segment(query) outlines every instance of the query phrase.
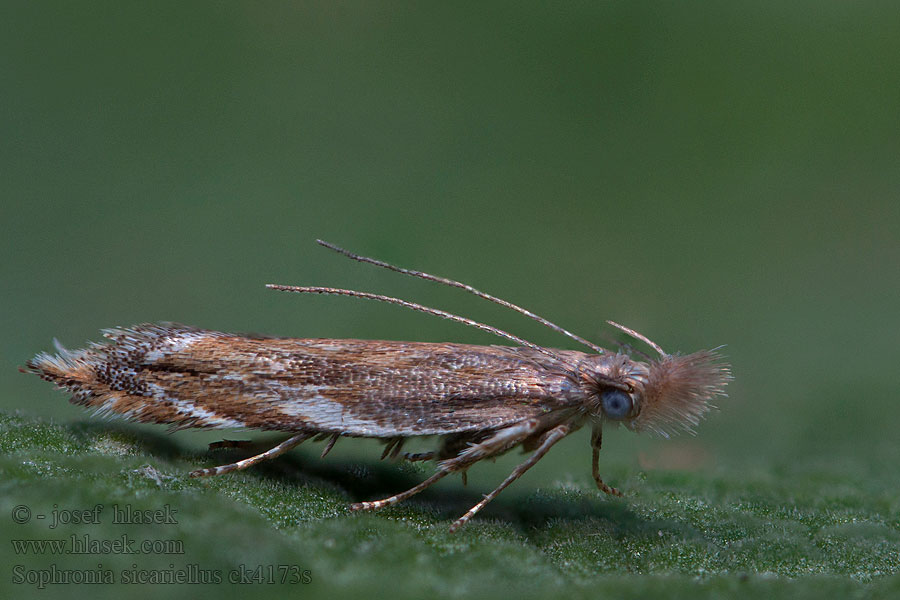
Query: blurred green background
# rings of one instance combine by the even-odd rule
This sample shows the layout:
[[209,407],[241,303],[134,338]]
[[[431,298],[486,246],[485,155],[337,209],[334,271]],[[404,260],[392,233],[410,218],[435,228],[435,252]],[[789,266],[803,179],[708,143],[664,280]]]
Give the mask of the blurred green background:
[[[179,557],[5,556],[2,562],[40,571],[52,563],[78,568],[197,564],[210,569],[288,562],[312,569],[313,583],[294,593],[432,592],[439,595],[576,593],[818,596],[823,590],[877,596],[900,589],[900,435],[896,350],[900,325],[900,13],[892,2],[546,3],[4,2],[0,24],[2,212],[0,216],[0,318],[3,539],[54,537],[45,528],[12,524],[10,507],[24,503],[35,511],[131,502],[177,506],[187,554]],[[311,445],[272,467],[206,485],[184,479],[185,471],[221,460],[202,451],[218,435],[97,421],[17,366],[57,338],[70,348],[98,338],[100,328],[169,319],[213,329],[292,336],[498,343],[481,332],[402,309],[342,298],[288,296],[263,289],[266,282],[349,287],[394,295],[486,321],[546,346],[575,347],[547,329],[461,292],[351,262],[314,245],[316,237],[407,267],[455,278],[529,308],[583,336],[604,342],[607,318],[633,326],[673,352],[724,345],[736,380],[697,436],[662,440],[615,431],[606,436],[602,462],[606,479],[630,493],[623,501],[600,498],[591,489],[588,432],[570,437],[455,538],[446,526],[517,464],[517,454],[471,470],[468,489],[449,479],[405,508],[374,515],[346,515],[346,502],[392,493],[425,476],[425,472],[376,462],[381,447],[370,441],[342,442],[324,462]],[[268,596],[270,585],[130,587],[128,594]],[[148,463],[173,478],[134,484],[134,470]],[[65,531],[113,538],[131,530],[106,524]],[[21,594],[37,591],[4,573],[0,587]],[[92,586],[92,594],[118,593],[114,586]]]

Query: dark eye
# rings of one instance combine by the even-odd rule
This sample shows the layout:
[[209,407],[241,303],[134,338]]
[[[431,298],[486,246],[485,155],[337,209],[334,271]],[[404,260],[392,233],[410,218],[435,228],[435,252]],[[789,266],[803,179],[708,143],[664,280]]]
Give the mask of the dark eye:
[[601,394],[601,401],[603,411],[608,418],[615,420],[621,420],[626,418],[631,412],[633,408],[633,401],[631,396],[618,389],[613,388],[605,390]]

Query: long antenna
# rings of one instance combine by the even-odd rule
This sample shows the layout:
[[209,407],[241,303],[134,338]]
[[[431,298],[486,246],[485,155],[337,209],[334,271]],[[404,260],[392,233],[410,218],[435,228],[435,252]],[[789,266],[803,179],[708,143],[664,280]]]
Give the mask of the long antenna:
[[457,281],[414,270],[398,267],[380,260],[358,255],[326,241],[316,239],[318,244],[357,261],[371,264],[404,274],[462,289],[477,296],[518,312],[592,349],[598,353],[603,354],[607,351],[599,346],[523,308],[504,300],[478,290],[471,286]]
[[267,288],[281,291],[348,296],[375,300],[398,305],[428,314],[437,316],[468,325],[507,339],[551,357],[557,361],[568,364],[562,357],[547,349],[504,331],[494,327],[438,309],[428,307],[415,303],[392,297],[360,291],[325,287],[305,286],[292,286],[276,284],[266,284]]
[[667,355],[660,346],[645,336],[634,330],[625,326],[610,320],[606,322],[614,327],[615,327],[638,340],[642,341],[658,352],[662,358]]

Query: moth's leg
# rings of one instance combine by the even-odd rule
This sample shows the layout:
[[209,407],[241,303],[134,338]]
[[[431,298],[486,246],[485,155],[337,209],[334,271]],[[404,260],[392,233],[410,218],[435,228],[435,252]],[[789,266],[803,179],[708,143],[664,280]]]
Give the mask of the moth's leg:
[[400,438],[398,442],[396,443],[391,451],[389,459],[396,460],[406,442],[406,438]]
[[334,433],[330,438],[328,442],[324,448],[321,454],[320,458],[324,458],[333,448],[337,440],[341,437],[341,433]]
[[392,438],[388,438],[385,443],[385,447],[381,456],[382,460],[390,455],[390,459],[394,459],[399,453],[406,440],[402,437],[396,437]]
[[598,489],[610,495],[621,497],[623,495],[621,491],[603,482],[599,474],[599,453],[602,443],[602,428],[600,424],[593,424],[591,440],[592,450],[592,474]]
[[501,492],[541,459],[552,446],[571,432],[573,428],[568,424],[563,424],[552,429],[545,435],[542,443],[526,461],[518,466],[498,487],[488,494],[480,501],[450,526],[451,534],[463,525]]
[[215,467],[196,470],[190,473],[190,477],[200,477],[218,475],[230,472],[236,470],[242,470],[258,463],[278,456],[290,450],[311,437],[313,437],[314,433],[305,432],[296,435],[281,443],[267,451],[249,458],[230,464]]
[[402,457],[405,460],[412,462],[432,460],[438,454],[432,450],[428,452],[416,453],[404,453]]
[[540,423],[535,419],[530,419],[524,422],[498,431],[494,435],[480,443],[471,446],[455,457],[440,462],[438,470],[429,478],[410,489],[385,499],[351,504],[350,510],[372,510],[395,504],[420,492],[449,474],[466,468],[476,461],[511,447],[537,431]]
[[350,505],[350,511],[365,510],[372,510],[395,504],[420,492],[428,487],[440,479],[451,473],[449,470],[439,470],[430,477],[424,481],[410,489],[403,492],[382,500],[354,503]]
[[521,443],[530,436],[535,434],[540,430],[541,424],[537,419],[529,419],[520,423],[501,429],[483,441],[471,445],[460,452],[456,457],[441,461],[441,466],[457,470],[483,459],[498,455]]
[[208,449],[209,451],[226,448],[247,448],[252,445],[252,441],[248,440],[232,440],[224,439],[217,442],[208,443]]

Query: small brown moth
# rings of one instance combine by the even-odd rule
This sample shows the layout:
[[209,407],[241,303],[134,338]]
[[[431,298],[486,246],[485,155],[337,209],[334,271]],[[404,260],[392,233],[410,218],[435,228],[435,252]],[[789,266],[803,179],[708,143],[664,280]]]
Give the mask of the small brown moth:
[[[516,347],[342,339],[294,339],[230,334],[165,323],[104,330],[111,343],[70,351],[57,344],[59,355],[42,353],[26,363],[28,370],[72,393],[71,402],[134,421],[169,424],[174,428],[243,428],[289,432],[290,438],[267,451],[236,463],[191,472],[196,477],[228,473],[280,455],[308,439],[328,440],[323,457],[341,436],[379,438],[385,442],[384,456],[412,461],[435,460],[436,473],[410,489],[385,499],[351,504],[351,510],[379,509],[406,499],[453,472],[462,473],[479,460],[495,457],[519,446],[533,453],[497,487],[450,526],[453,532],[544,456],[555,443],[587,423],[592,424],[592,473],[599,490],[619,497],[621,493],[600,479],[598,461],[603,423],[622,424],[634,431],[648,430],[666,436],[680,430],[692,431],[730,379],[729,368],[713,349],[684,356],[668,354],[643,335],[613,322],[609,323],[652,348],[660,357],[636,360],[626,353],[608,351],[522,308],[458,282],[360,256],[319,240],[320,244],[356,260],[461,289],[521,313],[592,349],[592,353],[542,347],[499,329],[460,316],[391,297],[346,289],[268,285],[273,289],[301,293],[334,294],[383,301],[460,322],[515,342]],[[440,445],[432,452],[400,454],[407,437],[441,435]]]

